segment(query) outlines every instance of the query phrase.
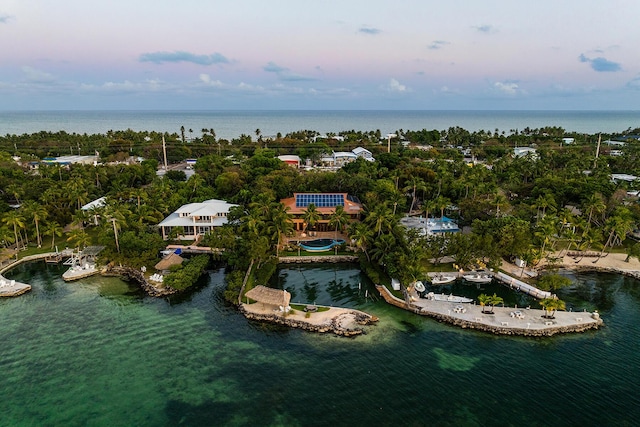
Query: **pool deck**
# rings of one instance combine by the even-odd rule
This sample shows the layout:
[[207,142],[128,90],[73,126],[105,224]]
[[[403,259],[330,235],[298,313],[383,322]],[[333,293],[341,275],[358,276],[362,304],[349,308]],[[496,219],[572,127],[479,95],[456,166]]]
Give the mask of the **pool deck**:
[[604,324],[598,313],[557,311],[552,319],[543,318],[545,311],[541,309],[514,307],[493,307],[493,314],[486,313],[490,308],[472,304],[464,304],[430,300],[419,298],[414,293],[409,303],[394,296],[385,286],[377,285],[376,287],[385,301],[400,308],[422,315],[434,318],[439,321],[452,324],[464,328],[481,330],[497,334],[531,336],[551,336],[559,333],[580,332],[599,327]]

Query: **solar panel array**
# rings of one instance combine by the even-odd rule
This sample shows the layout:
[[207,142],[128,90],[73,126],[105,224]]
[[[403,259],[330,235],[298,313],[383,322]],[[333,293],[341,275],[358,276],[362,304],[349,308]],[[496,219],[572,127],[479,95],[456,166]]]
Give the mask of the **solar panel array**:
[[301,208],[305,208],[309,205],[313,203],[317,207],[335,207],[339,205],[344,206],[344,198],[343,194],[330,194],[324,193],[322,194],[297,194],[295,202],[296,207]]

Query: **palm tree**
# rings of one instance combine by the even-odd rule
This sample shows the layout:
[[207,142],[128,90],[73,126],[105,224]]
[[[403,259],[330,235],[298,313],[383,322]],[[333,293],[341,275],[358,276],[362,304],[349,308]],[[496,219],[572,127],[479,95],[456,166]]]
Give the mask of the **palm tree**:
[[565,302],[561,300],[556,298],[551,297],[543,299],[538,303],[545,309],[545,318],[553,319],[556,311],[559,310],[565,310],[566,306]]
[[5,248],[8,248],[11,243],[13,243],[13,234],[8,227],[4,226],[0,226],[0,240]]
[[19,247],[18,229],[21,229],[25,227],[24,217],[22,216],[20,212],[16,210],[13,210],[6,213],[5,214],[2,219],[2,222],[8,226],[13,227],[16,249]]
[[493,314],[493,308],[497,305],[501,304],[504,302],[503,298],[498,296],[494,293],[490,298],[490,302],[489,303],[491,306],[491,311]]
[[442,196],[438,196],[434,201],[434,205],[436,209],[440,209],[441,217],[440,215],[441,220],[444,216],[444,209],[452,202],[447,198]]
[[63,233],[63,229],[57,222],[53,221],[52,222],[46,223],[44,228],[43,233],[46,236],[51,236],[52,238],[51,246],[51,250],[53,250],[55,246],[55,238],[56,236],[60,237]]
[[271,224],[268,228],[272,230],[276,237],[276,256],[279,256],[280,243],[282,235],[290,235],[293,231],[293,227],[292,216],[287,212],[288,208],[281,203],[274,203],[271,212],[271,216],[270,220]]
[[415,204],[417,196],[416,195],[417,190],[421,190],[426,187],[425,181],[418,177],[414,176],[410,178],[407,186],[403,190],[405,193],[411,190],[412,202],[409,211],[410,215],[413,210]]
[[587,223],[587,228],[589,228],[592,222],[593,216],[595,214],[604,212],[606,208],[606,205],[602,196],[600,193],[593,193],[589,198],[584,204],[584,208],[589,211]]
[[353,242],[358,250],[362,250],[365,254],[369,262],[371,261],[367,250],[369,246],[370,242],[372,238],[372,234],[370,228],[366,224],[358,222],[353,222],[349,228],[349,237]]
[[115,202],[108,202],[104,210],[104,218],[106,222],[110,222],[113,229],[116,248],[117,252],[120,253],[119,241],[118,236],[118,232],[121,228],[121,224],[125,224],[126,216],[130,214],[129,210],[127,209],[125,205],[116,204]]
[[370,226],[371,226],[379,237],[383,229],[388,230],[392,230],[394,222],[394,217],[392,213],[385,204],[381,204],[376,206],[374,210],[369,212],[364,222]]
[[79,251],[87,246],[91,243],[91,239],[89,235],[82,229],[75,229],[70,232],[68,239],[67,237],[67,241],[73,244],[77,247],[78,251]]
[[478,301],[482,308],[482,313],[488,313],[490,312],[485,312],[484,308],[485,306],[490,304],[491,300],[492,297],[483,293],[478,296]]
[[[630,211],[626,208],[622,207],[617,209],[616,214],[608,219],[606,223],[606,227],[609,231],[609,236],[602,249],[600,254],[601,256],[607,246],[613,246],[617,243],[622,243],[628,233],[633,230],[633,219]],[[597,262],[599,258],[594,261]]]
[[338,228],[342,232],[343,228],[349,223],[350,219],[349,215],[344,211],[344,207],[342,205],[338,205],[335,209],[334,213],[331,214],[329,220],[329,225],[334,227],[335,233],[334,239],[337,239]]
[[310,203],[307,207],[303,215],[305,225],[304,230],[305,232],[309,226],[313,228],[317,222],[321,219],[322,216],[313,203]]
[[34,201],[30,201],[24,204],[23,208],[27,213],[33,220],[35,224],[37,237],[37,244],[39,249],[42,245],[42,242],[39,227],[39,222],[47,218],[48,212],[46,208],[42,205]]

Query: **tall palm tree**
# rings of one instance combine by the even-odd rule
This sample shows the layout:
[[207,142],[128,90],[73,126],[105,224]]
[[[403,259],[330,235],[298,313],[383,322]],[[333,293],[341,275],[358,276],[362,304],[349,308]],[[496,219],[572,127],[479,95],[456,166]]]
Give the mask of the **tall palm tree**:
[[317,222],[321,219],[322,216],[313,203],[310,203],[307,207],[303,215],[304,223],[305,223],[304,232],[309,227],[313,228]]
[[118,235],[119,231],[126,222],[126,218],[130,213],[126,206],[110,201],[105,205],[104,210],[104,220],[111,225],[113,229],[115,244],[117,252],[120,253],[119,240]]
[[37,244],[39,249],[42,245],[42,241],[39,228],[39,222],[47,218],[48,212],[46,208],[42,205],[34,201],[30,201],[24,204],[23,208],[26,212],[28,217],[29,216],[32,218],[35,224],[37,237]]
[[68,239],[67,237],[67,242],[69,242],[76,246],[79,251],[87,246],[91,243],[91,239],[84,229],[75,229],[70,232]]
[[21,229],[25,227],[25,222],[24,218],[20,212],[16,210],[12,210],[4,214],[2,218],[2,222],[8,226],[13,227],[16,249],[19,247],[18,229]]
[[338,228],[342,232],[343,228],[350,222],[350,216],[344,211],[344,207],[342,205],[338,205],[335,209],[334,213],[331,214],[329,220],[329,225],[333,227],[335,232],[334,238],[337,239]]
[[384,229],[389,231],[393,228],[394,222],[394,217],[392,213],[388,207],[384,203],[376,206],[373,210],[368,213],[366,218],[365,223],[372,227],[379,237]]
[[349,228],[349,236],[355,245],[357,249],[362,250],[370,263],[370,255],[369,257],[368,248],[370,243],[373,236],[372,235],[371,230],[366,224],[358,222],[353,222]]
[[52,221],[45,224],[43,232],[45,236],[52,236],[51,246],[51,250],[53,250],[55,246],[55,236],[61,237],[63,233],[63,229],[56,221]]
[[293,231],[293,227],[292,216],[287,212],[288,208],[281,203],[275,203],[271,211],[270,228],[276,236],[276,256],[279,256],[279,249],[282,235],[290,235]]
[[413,210],[415,204],[417,196],[416,197],[417,190],[421,190],[427,187],[425,183],[420,177],[412,176],[403,190],[406,192],[411,191],[412,201],[409,211],[410,215]]
[[588,211],[587,229],[589,228],[592,222],[594,214],[602,213],[606,210],[606,205],[602,196],[600,193],[593,193],[587,200],[584,204],[584,209]]

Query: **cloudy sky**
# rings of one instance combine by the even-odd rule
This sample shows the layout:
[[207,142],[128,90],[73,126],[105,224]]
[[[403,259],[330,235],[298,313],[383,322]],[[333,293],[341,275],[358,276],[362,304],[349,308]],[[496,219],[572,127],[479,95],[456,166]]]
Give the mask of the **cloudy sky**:
[[179,0],[0,0],[0,110],[62,109],[494,109],[640,109],[640,1],[636,0],[446,0]]

